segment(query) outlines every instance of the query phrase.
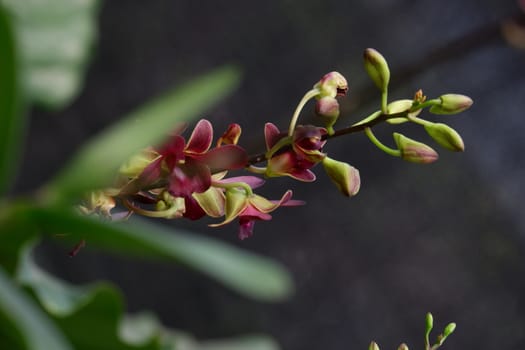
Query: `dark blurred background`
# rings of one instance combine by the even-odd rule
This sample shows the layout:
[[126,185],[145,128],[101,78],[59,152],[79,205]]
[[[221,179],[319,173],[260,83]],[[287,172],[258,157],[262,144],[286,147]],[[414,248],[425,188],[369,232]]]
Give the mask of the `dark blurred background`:
[[[101,278],[112,280],[124,290],[130,311],[154,309],[165,324],[207,339],[262,331],[272,334],[284,349],[366,349],[372,339],[384,349],[395,349],[402,340],[414,348],[422,348],[424,313],[433,312],[439,330],[452,320],[458,323],[457,331],[445,344],[446,349],[525,349],[525,218],[522,203],[524,197],[525,53],[513,23],[523,15],[515,1],[488,0],[436,1],[369,0],[365,1],[148,1],[105,1],[101,9],[98,41],[82,95],[68,109],[57,114],[34,109],[18,191],[31,190],[51,177],[84,141],[148,99],[177,84],[222,64],[233,63],[243,68],[245,78],[238,92],[204,116],[212,121],[218,134],[232,121],[243,125],[242,142],[253,152],[263,146],[263,124],[270,120],[284,129],[299,99],[323,74],[336,69],[348,78],[351,92],[342,101],[341,125],[349,125],[379,108],[379,95],[362,67],[362,51],[369,46],[377,49],[388,59],[393,77],[389,99],[410,98],[419,87],[431,98],[450,91],[470,95],[476,103],[462,115],[434,119],[448,123],[463,135],[467,152],[456,155],[442,150],[439,162],[426,166],[407,163],[381,153],[362,134],[331,140],[325,150],[334,158],[344,160],[361,170],[362,186],[359,195],[349,200],[338,193],[319,167],[317,183],[309,184],[296,183],[286,178],[268,182],[262,192],[275,198],[291,187],[297,198],[309,202],[305,207],[279,209],[271,222],[257,223],[254,237],[238,242],[236,224],[212,230],[203,222],[173,221],[165,224],[195,230],[276,259],[289,268],[295,279],[297,291],[291,300],[280,304],[262,304],[240,297],[212,281],[181,267],[109,256],[88,248],[71,260],[62,247],[48,246],[39,254],[46,267],[71,281],[82,283]],[[427,140],[419,129],[381,126],[376,133],[388,143],[392,131],[401,130],[416,138]],[[314,116],[311,104],[302,115],[304,123]]]

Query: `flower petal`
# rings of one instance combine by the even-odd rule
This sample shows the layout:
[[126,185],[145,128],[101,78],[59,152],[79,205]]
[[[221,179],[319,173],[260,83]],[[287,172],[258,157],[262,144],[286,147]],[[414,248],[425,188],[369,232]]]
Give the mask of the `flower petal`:
[[192,196],[206,213],[208,216],[216,218],[220,217],[224,215],[225,207],[225,197],[222,190],[211,186],[208,190],[202,193],[193,193]]
[[168,190],[173,196],[180,197],[189,197],[194,193],[201,193],[207,190],[211,184],[211,176],[209,168],[205,165],[194,162],[188,162],[185,164],[180,164],[172,170],[169,179]]
[[279,129],[274,124],[270,123],[266,123],[264,131],[265,137],[266,146],[268,150],[272,148],[277,142],[277,141],[283,137],[280,133]]
[[223,222],[216,224],[210,224],[209,227],[215,227],[224,225],[234,220],[249,204],[246,194],[242,191],[233,190],[226,191],[225,214],[225,219]]
[[196,200],[192,197],[185,197],[184,199],[185,207],[185,211],[183,215],[185,217],[191,220],[197,220],[203,217],[206,213]]
[[315,181],[316,177],[315,174],[308,169],[316,164],[305,159],[299,160],[294,152],[289,151],[271,158],[268,162],[267,172],[266,175],[270,177],[281,176],[289,176],[300,181],[309,182]]
[[244,168],[247,164],[248,160],[248,156],[245,150],[239,146],[235,145],[224,145],[213,149],[202,155],[195,158],[209,166],[212,172],[215,172],[221,170],[231,170]]
[[[249,198],[250,204],[255,208],[262,213],[269,213],[290,200],[292,196],[292,191],[288,189],[283,195],[279,201],[271,201],[263,197],[258,195],[254,195]],[[240,215],[249,215],[244,212]]]
[[187,143],[185,150],[186,153],[195,154],[202,154],[206,152],[210,147],[212,142],[213,136],[213,129],[212,125],[209,121],[205,119],[201,119],[197,124],[194,129]]
[[253,230],[255,222],[253,219],[247,218],[241,218],[239,222],[239,228],[238,239],[243,240],[252,236],[253,234]]
[[[249,204],[239,215],[239,218],[246,218],[246,217],[254,219],[267,221],[272,219],[272,216],[266,212],[263,212],[253,205]],[[277,208],[276,206],[274,209]]]
[[242,182],[247,184],[253,189],[260,187],[265,183],[265,180],[255,176],[236,176],[238,177],[234,177],[223,179],[219,182],[222,183],[228,184],[226,183]]
[[183,137],[179,135],[174,135],[167,144],[165,144],[159,152],[162,156],[165,161],[167,166],[169,170],[173,169],[179,161],[184,159],[184,153],[185,141]]

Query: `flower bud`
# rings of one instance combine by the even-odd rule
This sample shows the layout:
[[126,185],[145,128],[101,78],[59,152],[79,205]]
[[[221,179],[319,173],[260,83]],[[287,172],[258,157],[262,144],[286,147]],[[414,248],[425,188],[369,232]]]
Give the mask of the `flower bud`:
[[371,48],[367,48],[364,52],[364,60],[365,68],[367,72],[376,85],[382,92],[386,91],[388,86],[390,77],[390,73],[388,65],[384,57],[376,50]]
[[329,134],[333,134],[333,126],[336,122],[338,118],[340,113],[339,108],[339,104],[335,97],[325,96],[316,101],[316,112],[323,120]]
[[437,105],[433,105],[429,110],[430,113],[437,114],[446,115],[455,114],[459,113],[469,108],[473,104],[473,100],[469,97],[464,95],[458,94],[445,94],[439,97],[441,103]]
[[455,331],[456,327],[456,323],[449,323],[445,328],[443,334],[443,335],[445,338],[447,337]]
[[345,78],[339,73],[334,71],[324,75],[318,83],[314,85],[315,89],[319,90],[319,97],[324,97],[326,96],[335,98],[337,96],[344,96],[348,89],[348,84]]
[[380,350],[378,344],[373,341],[372,341],[369,346],[368,350]]
[[339,190],[341,192],[345,195],[349,197],[353,196],[357,194],[360,188],[360,180],[359,171],[355,168],[346,163],[335,160],[328,157],[325,157],[322,162],[324,168],[327,174]]
[[[407,99],[403,99],[401,100],[397,100],[392,102],[387,105],[388,114],[393,114],[402,113],[408,111],[412,106],[415,101]],[[409,121],[406,117],[399,117],[397,118],[390,118],[385,121],[391,124],[400,124]],[[409,113],[408,112],[408,116],[415,117],[421,113],[421,108],[413,112]]]
[[398,148],[401,152],[401,156],[404,160],[416,163],[431,163],[437,160],[438,156],[437,152],[427,145],[409,138],[403,135],[398,133],[394,133],[393,136],[396,144]]
[[425,321],[425,325],[426,333],[429,334],[433,327],[433,316],[431,313],[427,313],[426,316]]
[[427,132],[437,143],[443,147],[452,151],[464,151],[464,144],[462,139],[460,135],[453,129],[447,125],[442,123],[434,123],[423,126]]
[[409,350],[408,346],[404,343],[400,344],[397,350]]

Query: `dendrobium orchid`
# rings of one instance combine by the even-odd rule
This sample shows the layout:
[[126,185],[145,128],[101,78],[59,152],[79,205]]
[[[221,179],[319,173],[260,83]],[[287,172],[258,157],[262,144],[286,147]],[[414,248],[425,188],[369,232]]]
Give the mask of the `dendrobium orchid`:
[[[364,57],[366,70],[381,93],[380,108],[368,116],[348,127],[335,131],[334,126],[338,121],[340,113],[338,98],[345,96],[348,90],[347,80],[338,71],[325,74],[301,99],[291,117],[287,131],[282,131],[270,121],[264,125],[265,153],[248,156],[243,148],[237,145],[241,135],[240,124],[230,124],[226,131],[220,136],[213,147],[213,126],[208,120],[202,119],[196,125],[188,139],[183,136],[185,127],[179,126],[161,148],[150,147],[133,157],[119,170],[119,178],[114,188],[93,192],[79,209],[84,213],[111,217],[111,211],[115,205],[122,204],[132,213],[152,217],[170,219],[185,217],[194,220],[207,216],[214,218],[224,217],[222,222],[211,224],[212,227],[223,226],[237,219],[240,225],[238,237],[244,239],[252,236],[255,221],[266,221],[272,218],[271,213],[280,207],[301,205],[305,202],[291,199],[292,191],[288,189],[279,200],[270,200],[253,192],[265,183],[261,176],[269,178],[286,176],[299,181],[312,182],[317,179],[312,169],[320,163],[328,177],[342,194],[351,197],[358,193],[361,183],[359,171],[348,163],[330,158],[325,150],[328,139],[363,131],[373,144],[386,153],[415,163],[429,163],[438,159],[438,154],[430,146],[397,133],[393,133],[396,149],[385,145],[372,133],[372,127],[381,122],[387,122],[392,125],[409,122],[423,126],[428,135],[441,146],[452,151],[462,151],[464,147],[463,141],[456,131],[445,124],[432,122],[418,117],[424,108],[428,108],[429,112],[436,115],[459,113],[469,108],[473,101],[466,96],[457,94],[445,94],[433,99],[427,99],[419,89],[412,99],[405,99],[389,102],[387,92],[390,79],[390,71],[383,56],[374,49],[366,49]],[[301,125],[297,123],[302,110],[310,100],[315,100],[315,111],[322,125]],[[229,171],[243,169],[256,175],[227,177]]]
[[251,191],[247,191],[243,188],[236,188],[235,187],[226,191],[225,212],[225,220],[221,223],[209,225],[215,227],[221,226],[229,223],[238,217],[240,226],[238,236],[241,240],[253,236],[253,228],[256,220],[262,220],[266,221],[271,219],[272,217],[269,213],[275,210],[281,206],[296,206],[304,204],[304,202],[295,200],[291,200],[292,194],[291,190],[286,191],[280,200],[276,201],[271,201],[261,196],[251,193]]
[[[326,135],[326,129],[312,126],[298,126],[291,137],[284,137],[277,127],[271,123],[265,124],[265,137],[267,149],[270,155],[265,175],[269,177],[282,176],[288,176],[301,181],[310,182],[315,181],[316,176],[310,169],[322,160],[327,155],[320,151],[326,142],[322,137]],[[291,148],[281,153],[278,152],[279,143],[283,141],[291,143]]]

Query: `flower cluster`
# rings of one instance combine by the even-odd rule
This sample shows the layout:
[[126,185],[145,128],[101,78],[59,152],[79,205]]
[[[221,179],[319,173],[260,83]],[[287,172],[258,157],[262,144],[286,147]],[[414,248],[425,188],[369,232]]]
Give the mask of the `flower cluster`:
[[[413,98],[388,102],[389,68],[383,56],[373,49],[366,49],[364,57],[366,70],[381,92],[381,108],[357,123],[335,131],[334,127],[340,115],[338,98],[345,96],[348,89],[348,82],[339,72],[331,72],[323,76],[302,98],[292,116],[287,130],[281,130],[271,122],[264,126],[266,152],[250,156],[238,144],[241,134],[241,126],[232,123],[213,145],[213,125],[207,120],[199,120],[187,140],[183,135],[186,126],[179,126],[162,147],[145,149],[121,167],[115,188],[91,193],[81,209],[86,214],[95,213],[108,218],[112,216],[110,212],[118,202],[128,209],[123,215],[137,214],[152,217],[169,219],[184,218],[196,220],[206,216],[213,218],[224,217],[223,221],[209,225],[214,227],[224,225],[238,219],[240,227],[238,237],[242,239],[252,236],[255,221],[272,219],[270,213],[280,207],[302,205],[302,201],[291,199],[293,191],[287,190],[279,200],[269,200],[253,192],[265,182],[261,177],[269,178],[287,176],[299,181],[312,182],[317,180],[312,168],[319,164],[341,193],[349,197],[358,193],[361,182],[358,170],[349,164],[330,158],[324,149],[328,139],[363,131],[377,147],[388,154],[416,163],[429,163],[438,159],[438,153],[428,145],[394,132],[393,137],[396,148],[392,148],[379,141],[371,128],[383,121],[393,125],[410,122],[423,126],[428,135],[444,148],[453,151],[462,151],[464,147],[463,141],[457,132],[443,123],[435,123],[419,117],[420,112],[426,108],[435,115],[460,113],[471,106],[472,100],[466,96],[457,94],[445,94],[437,98],[428,100],[419,89]],[[315,99],[315,110],[322,126],[297,124],[301,111],[311,99]],[[228,177],[228,171],[243,169],[258,176],[251,175]]]

